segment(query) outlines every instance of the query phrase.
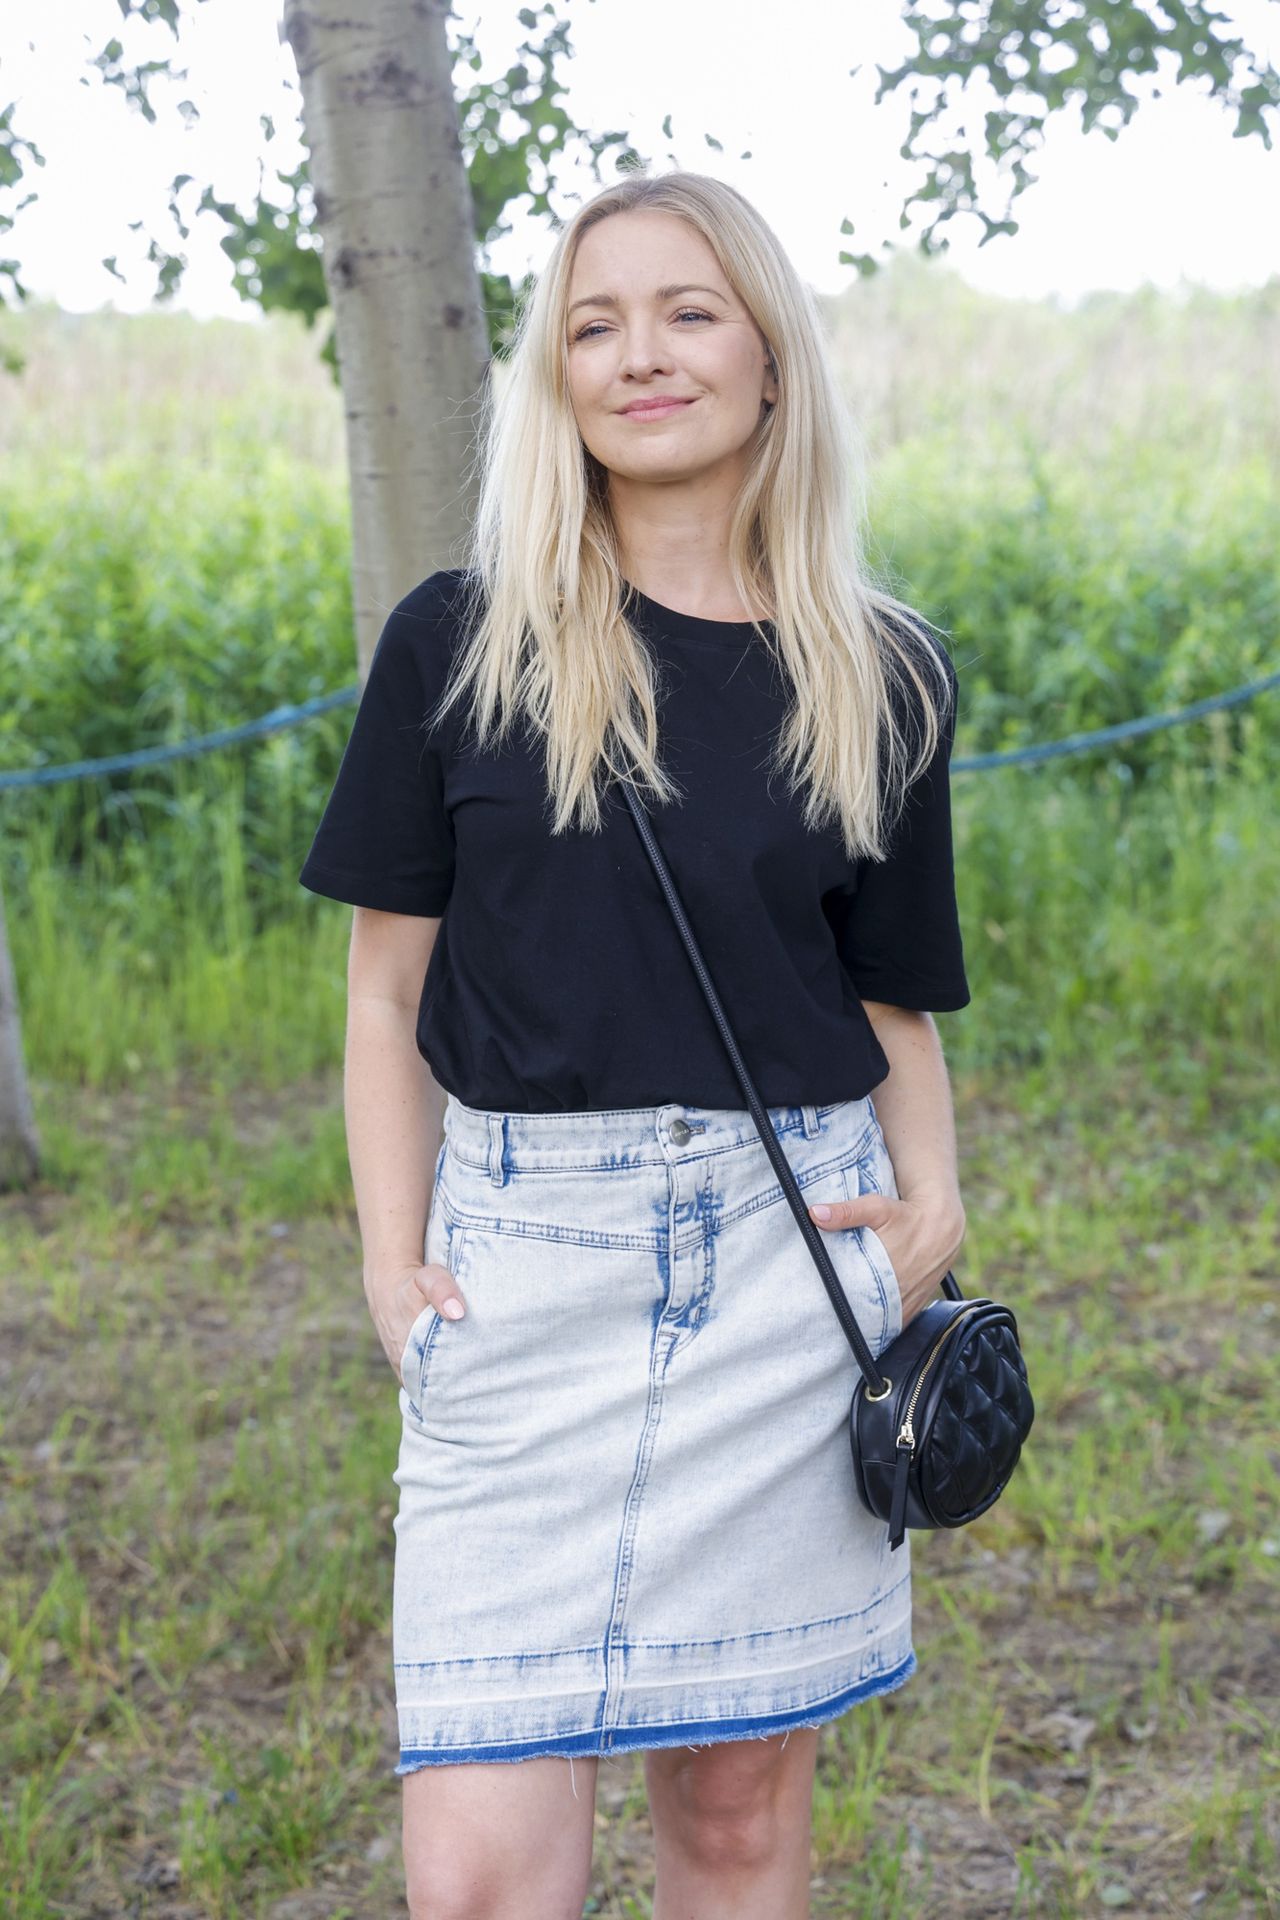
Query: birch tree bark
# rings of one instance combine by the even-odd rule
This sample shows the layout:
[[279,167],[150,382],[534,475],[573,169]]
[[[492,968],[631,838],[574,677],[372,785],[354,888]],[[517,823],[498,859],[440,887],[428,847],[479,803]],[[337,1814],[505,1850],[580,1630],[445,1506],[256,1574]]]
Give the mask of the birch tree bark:
[[359,673],[362,680],[387,612],[410,587],[439,567],[457,564],[454,542],[468,529],[475,502],[470,472],[477,406],[487,377],[489,348],[481,301],[473,204],[461,145],[446,22],[449,0],[363,0],[358,8],[328,0],[285,0],[281,31],[296,57],[324,272],[332,311],[345,416],[352,519],[352,575]]

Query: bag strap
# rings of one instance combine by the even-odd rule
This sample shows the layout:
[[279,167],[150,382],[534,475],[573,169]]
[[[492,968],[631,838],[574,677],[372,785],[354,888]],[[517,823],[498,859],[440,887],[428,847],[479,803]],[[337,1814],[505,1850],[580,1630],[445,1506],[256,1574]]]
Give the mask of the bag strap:
[[[883,1398],[889,1390],[888,1378],[883,1375],[856,1319],[827,1252],[823,1231],[814,1223],[767,1112],[748,1071],[645,810],[630,781],[621,780],[624,795],[726,1049],[760,1137],[828,1293],[836,1314],[865,1379],[869,1399]],[[944,1291],[954,1300],[963,1296],[950,1270],[943,1281]]]

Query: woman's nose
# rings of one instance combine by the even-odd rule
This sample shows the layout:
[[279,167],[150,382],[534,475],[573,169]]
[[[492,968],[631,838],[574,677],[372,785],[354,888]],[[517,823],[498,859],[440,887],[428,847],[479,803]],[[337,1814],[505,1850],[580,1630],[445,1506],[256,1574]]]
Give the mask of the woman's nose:
[[643,328],[628,333],[623,340],[620,356],[621,371],[640,377],[645,377],[655,372],[671,371],[671,362],[668,350],[660,338],[647,329]]

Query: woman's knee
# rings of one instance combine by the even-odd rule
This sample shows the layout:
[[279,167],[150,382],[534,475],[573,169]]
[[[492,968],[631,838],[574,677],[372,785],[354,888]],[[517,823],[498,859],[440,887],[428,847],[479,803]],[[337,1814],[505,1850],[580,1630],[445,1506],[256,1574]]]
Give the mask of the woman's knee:
[[692,1752],[686,1749],[655,1750],[646,1757],[651,1810],[666,1838],[708,1867],[759,1864],[772,1858],[801,1817],[808,1823],[817,1732],[799,1730],[812,1736],[807,1742],[793,1734],[765,1741],[728,1742]]
[[728,1807],[691,1804],[682,1810],[675,1833],[667,1838],[674,1839],[684,1857],[710,1873],[721,1873],[731,1869],[747,1871],[763,1867],[775,1858],[783,1841],[784,1824],[776,1804],[764,1801],[754,1804]]
[[490,1920],[500,1910],[501,1882],[484,1875],[483,1870],[471,1873],[465,1861],[429,1861],[406,1854],[406,1899],[410,1920]]
[[404,1776],[403,1835],[407,1901],[411,1920],[579,1920],[590,1879],[596,1773],[594,1759],[575,1762],[544,1757],[515,1763],[484,1763],[425,1768]]
[[559,1863],[541,1863],[541,1867],[504,1858],[500,1836],[495,1832],[486,1844],[441,1850],[430,1856],[405,1850],[406,1898],[410,1920],[580,1920],[589,1875]]

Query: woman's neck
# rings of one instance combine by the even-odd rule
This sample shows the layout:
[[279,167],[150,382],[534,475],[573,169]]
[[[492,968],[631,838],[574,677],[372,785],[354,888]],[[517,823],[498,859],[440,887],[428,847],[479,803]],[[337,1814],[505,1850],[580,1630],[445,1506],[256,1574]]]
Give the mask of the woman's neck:
[[750,608],[745,606],[734,590],[731,580],[711,581],[684,571],[657,572],[647,568],[639,578],[636,572],[624,569],[624,578],[644,595],[661,605],[694,618],[726,622],[745,622],[768,617],[764,607]]

